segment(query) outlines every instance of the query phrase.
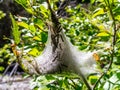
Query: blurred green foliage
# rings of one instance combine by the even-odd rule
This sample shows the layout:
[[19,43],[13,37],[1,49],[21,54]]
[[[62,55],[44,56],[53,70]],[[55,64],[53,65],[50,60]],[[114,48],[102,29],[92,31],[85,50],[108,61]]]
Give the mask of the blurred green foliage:
[[[111,59],[111,53],[113,41],[114,28],[113,23],[114,21],[117,32],[116,34],[115,53],[112,67],[102,79],[98,85],[97,84],[96,90],[119,90],[120,88],[120,65],[120,13],[120,1],[118,0],[91,0],[91,4],[85,7],[83,7],[80,3],[78,6],[74,7],[68,7],[67,6],[66,11],[70,16],[66,18],[60,18],[60,23],[61,23],[65,33],[68,37],[72,44],[78,47],[79,50],[90,51],[100,50],[101,51],[100,56],[100,62],[104,67],[102,70],[103,72],[106,71],[107,66]],[[17,47],[18,50],[23,50],[23,54],[30,56],[28,55],[36,56],[40,55],[44,48],[47,40],[48,35],[46,23],[50,18],[49,19],[50,14],[49,11],[46,6],[45,0],[15,0],[16,2],[25,8],[25,10],[31,14],[31,17],[29,17],[11,16],[12,21],[13,25],[13,36],[12,40],[18,44]],[[82,90],[86,90],[86,87],[76,75],[69,74],[68,76],[67,73],[60,76],[56,74],[52,75],[47,75],[35,76],[31,82],[31,85],[34,90]],[[14,60],[13,55],[10,50],[9,44],[3,47],[0,51],[0,63],[6,62],[5,59],[8,62]],[[93,85],[99,77],[100,76],[93,76],[95,75],[88,77],[88,81]],[[55,3],[57,0],[53,1],[51,0],[51,4],[54,10],[57,10]],[[0,67],[0,71],[3,71],[4,67]],[[110,10],[112,11],[113,15],[111,16]],[[116,19],[113,21],[112,16]]]

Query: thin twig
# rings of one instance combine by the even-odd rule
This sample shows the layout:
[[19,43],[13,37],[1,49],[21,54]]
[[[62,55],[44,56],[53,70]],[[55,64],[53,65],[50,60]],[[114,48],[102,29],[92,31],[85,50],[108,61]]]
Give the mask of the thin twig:
[[71,0],[64,0],[60,5],[58,8],[57,13],[59,17],[61,17],[63,12],[64,12],[65,8],[69,5],[70,1]]
[[6,74],[10,67],[14,65],[13,62],[13,60],[10,65],[9,64],[3,73],[2,78],[5,74],[6,76]]
[[11,82],[20,82],[28,80],[28,78],[26,78],[24,79],[13,80],[3,81],[5,82],[0,82],[0,84],[3,84]]
[[18,65],[17,61],[13,69],[10,74],[10,77],[16,73],[19,63]]
[[79,74],[81,77],[81,78],[88,89],[88,90],[92,90],[92,88],[85,77],[80,71]]
[[111,67],[113,63],[115,51],[114,50],[116,42],[116,34],[117,30],[114,16],[110,5],[109,0],[106,1],[106,0],[103,1],[105,2],[107,7],[108,7],[110,14],[111,17],[113,22],[113,36],[112,45],[111,58],[109,65],[106,71],[106,72],[103,73],[100,77],[95,84],[93,88],[93,90],[95,89],[97,85],[103,77],[109,70]]

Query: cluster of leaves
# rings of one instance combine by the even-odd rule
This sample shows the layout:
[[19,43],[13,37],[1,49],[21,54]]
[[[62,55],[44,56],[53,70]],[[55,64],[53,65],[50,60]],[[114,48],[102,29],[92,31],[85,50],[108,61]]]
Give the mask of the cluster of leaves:
[[[91,4],[86,7],[81,7],[83,6],[79,5],[75,7],[67,7],[65,12],[69,13],[69,17],[65,18],[61,18],[60,21],[64,29],[66,34],[69,38],[73,45],[78,46],[78,49],[87,51],[100,50],[102,51],[99,62],[104,65],[109,63],[112,57],[112,51],[114,47],[114,55],[112,68],[107,73],[102,79],[96,88],[98,90],[103,89],[105,90],[120,89],[119,84],[120,86],[120,76],[119,78],[120,72],[120,68],[119,66],[120,62],[119,57],[120,59],[120,28],[119,30],[120,24],[120,1],[118,0],[91,0]],[[17,3],[24,7],[26,11],[30,13],[31,17],[27,17],[15,16],[16,22],[14,19],[12,15],[10,15],[12,20],[13,26],[13,39],[19,50],[22,50],[29,55],[36,56],[40,54],[44,48],[47,40],[47,30],[46,23],[49,19],[50,14],[46,7],[45,0],[15,0]],[[34,78],[31,84],[32,88],[36,90],[40,89],[49,90],[49,89],[56,90],[78,90],[85,89],[84,85],[79,78],[76,79],[73,74],[71,77],[66,76],[67,74],[68,73],[62,75],[62,77],[58,75],[46,75],[38,76]],[[97,76],[91,76],[90,75],[89,80],[92,85],[95,83],[98,78]],[[56,0],[52,1],[51,2],[52,7],[53,7],[55,11],[57,8],[55,5]],[[114,35],[114,30],[118,31]],[[106,71],[106,68],[101,71]],[[104,67],[107,68],[107,65]]]
[[[47,32],[46,28],[44,24],[44,22],[38,14],[41,15],[45,14],[44,15],[45,17],[43,17],[43,19],[49,16],[45,15],[48,13],[44,6],[42,5],[38,6],[38,2],[37,1],[35,2],[29,2],[29,0],[16,0],[16,2],[23,6],[27,12],[28,11],[31,15],[31,17],[30,18],[18,16],[17,18],[17,16],[15,17],[17,21],[14,20],[12,15],[11,17],[13,25],[13,29],[12,27],[13,32],[12,35],[13,33],[13,38],[15,42],[15,44],[17,44],[19,48],[24,49],[24,52],[28,54],[29,55],[35,56],[39,55],[45,46],[45,44],[47,40]],[[43,10],[44,12],[40,11]]]
[[4,47],[2,48],[0,48],[0,73],[2,73],[5,69],[7,66],[8,65],[15,60],[15,57],[11,51],[11,48],[9,44],[8,45],[4,45]]
[[55,89],[60,90],[80,90],[84,88],[83,85],[83,84],[80,79],[79,76],[73,74],[64,73],[64,74],[61,75],[61,74],[52,75],[48,74],[49,75],[43,75],[36,78],[34,75],[34,78],[31,82],[31,86],[33,87],[30,87],[36,90],[40,89],[43,90],[47,90],[51,89],[52,90],[57,90]]

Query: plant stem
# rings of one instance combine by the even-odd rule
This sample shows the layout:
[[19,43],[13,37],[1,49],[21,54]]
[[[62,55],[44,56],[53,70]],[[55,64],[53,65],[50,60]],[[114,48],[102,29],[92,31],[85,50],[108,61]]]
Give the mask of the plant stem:
[[108,7],[110,14],[110,16],[113,22],[112,24],[113,28],[113,32],[112,43],[111,58],[109,65],[107,69],[100,77],[96,82],[94,86],[93,85],[93,90],[95,89],[97,85],[105,74],[108,72],[111,67],[112,66],[115,54],[115,50],[116,38],[116,33],[117,31],[116,24],[113,12],[112,11],[111,4],[110,6],[109,0],[104,0],[104,2],[105,2],[107,7]]

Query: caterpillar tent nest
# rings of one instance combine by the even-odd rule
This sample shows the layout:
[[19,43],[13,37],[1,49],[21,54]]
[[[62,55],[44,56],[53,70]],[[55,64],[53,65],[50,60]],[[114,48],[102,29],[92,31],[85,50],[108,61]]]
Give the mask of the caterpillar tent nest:
[[76,49],[76,47],[72,45],[68,38],[66,37],[59,21],[56,15],[51,8],[51,7],[48,0],[47,0],[49,11],[50,9],[51,15],[51,21],[52,22],[48,23],[48,40],[45,48],[42,54],[39,56],[35,58],[31,58],[30,56],[30,62],[24,58],[21,59],[20,65],[24,66],[24,70],[25,69],[31,74],[44,74],[60,72],[65,71],[69,72],[73,72],[83,77],[84,76],[86,76],[92,73],[96,73],[97,72],[95,66],[96,68],[96,62],[94,57],[93,56],[94,52],[82,52]]

